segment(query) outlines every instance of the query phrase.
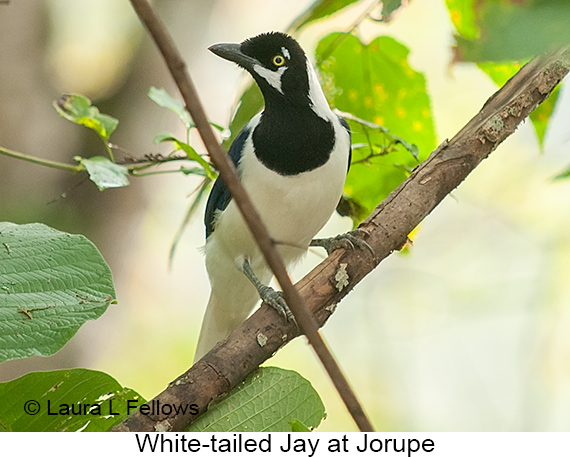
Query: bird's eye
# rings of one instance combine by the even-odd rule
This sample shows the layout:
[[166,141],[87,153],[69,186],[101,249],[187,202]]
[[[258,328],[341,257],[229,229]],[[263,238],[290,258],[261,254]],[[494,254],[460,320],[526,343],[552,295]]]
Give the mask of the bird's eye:
[[279,67],[283,65],[284,65],[285,61],[284,57],[281,55],[278,55],[274,56],[272,61],[274,65]]

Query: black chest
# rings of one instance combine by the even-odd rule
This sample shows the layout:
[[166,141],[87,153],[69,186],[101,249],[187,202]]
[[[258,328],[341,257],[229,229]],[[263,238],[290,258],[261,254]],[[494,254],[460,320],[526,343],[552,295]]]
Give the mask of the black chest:
[[259,123],[254,130],[252,139],[256,156],[266,167],[282,175],[294,175],[313,170],[325,164],[329,159],[335,144],[335,133],[332,123],[320,117],[310,108],[296,110],[292,108],[287,110],[265,110]]

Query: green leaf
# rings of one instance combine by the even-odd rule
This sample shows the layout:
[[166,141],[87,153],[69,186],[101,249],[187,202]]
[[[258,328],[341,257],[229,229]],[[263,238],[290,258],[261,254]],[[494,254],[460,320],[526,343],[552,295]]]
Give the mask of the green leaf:
[[173,135],[167,132],[163,132],[156,135],[154,139],[154,143],[165,142],[172,142],[176,145],[177,149],[182,149],[186,154],[189,159],[197,162],[203,167],[206,174],[210,179],[214,179],[218,176],[212,169],[209,163],[203,158],[188,144],[175,138]]
[[123,187],[129,185],[128,174],[128,170],[125,166],[111,162],[108,158],[101,156],[95,156],[90,158],[78,158],[80,162],[85,168],[89,175],[89,177],[97,186],[102,191],[111,188]]
[[0,422],[7,430],[16,432],[97,431],[106,431],[123,420],[128,416],[128,401],[131,400],[131,406],[139,406],[146,402],[137,392],[123,387],[114,379],[105,373],[84,369],[72,369],[46,372],[38,372],[30,373],[10,382],[0,383]]
[[[553,111],[559,96],[560,86],[557,86],[546,100],[541,103],[529,116],[536,131],[540,146],[542,147],[547,126],[550,116]],[[519,63],[511,63],[513,62],[499,63],[488,62],[478,64],[479,68],[489,75],[498,86],[502,86],[523,66]]]
[[181,149],[185,152],[189,159],[193,160],[201,164],[207,172],[208,174],[213,173],[208,163],[188,144],[184,142],[177,140],[173,140],[176,146]]
[[240,99],[237,107],[230,123],[229,129],[232,135],[222,141],[222,146],[227,150],[228,150],[232,142],[239,133],[251,119],[255,115],[264,107],[264,98],[258,86],[253,81],[245,90]]
[[379,37],[368,44],[362,43],[357,37],[350,35],[339,41],[340,34],[334,33],[322,39],[317,48],[317,59],[326,52],[327,56],[323,58],[319,66],[323,88],[332,107],[352,114],[348,121],[352,131],[352,143],[367,147],[357,147],[353,152],[353,164],[348,175],[344,191],[352,202],[344,208],[349,211],[351,206],[359,208],[358,214],[350,214],[356,223],[361,222],[363,214],[367,215],[393,190],[408,176],[410,171],[434,149],[436,141],[429,99],[424,76],[410,67],[407,61],[408,49],[390,37]]
[[233,390],[230,394],[218,403],[210,407],[209,411],[194,422],[187,430],[191,432],[203,431],[208,432],[242,432],[246,431],[283,432],[291,431],[290,422],[296,419],[313,428],[317,427],[325,415],[324,405],[317,393],[309,382],[296,372],[273,367],[261,367],[259,371],[248,376],[244,382]]
[[[475,62],[525,60],[537,55],[566,46],[570,43],[570,2],[566,0],[526,0],[522,1],[504,0],[470,0],[460,7],[456,7],[460,2],[447,0],[448,6],[454,4],[450,10],[453,23],[459,22],[453,19],[458,11],[466,12],[470,9],[468,22],[472,23],[471,27],[458,27],[456,56],[458,60]],[[473,34],[473,28],[478,30],[477,34]]]
[[64,95],[58,100],[54,102],[54,106],[60,115],[73,122],[87,127],[95,131],[105,141],[109,140],[110,136],[114,131],[119,123],[117,119],[105,114],[101,114],[97,108],[93,106],[88,98],[75,94],[70,95]]
[[329,16],[354,3],[359,0],[316,0],[310,7],[295,19],[289,28],[289,30],[297,30],[315,21]]
[[64,233],[41,224],[18,225],[0,221],[0,361],[29,357],[35,355],[46,356],[54,354],[68,341],[87,320],[97,319],[115,299],[115,292],[109,268],[94,245],[83,236]]
[[151,87],[148,91],[148,97],[158,105],[168,109],[175,113],[188,130],[193,127],[192,119],[185,106],[180,100],[173,98],[162,88]]

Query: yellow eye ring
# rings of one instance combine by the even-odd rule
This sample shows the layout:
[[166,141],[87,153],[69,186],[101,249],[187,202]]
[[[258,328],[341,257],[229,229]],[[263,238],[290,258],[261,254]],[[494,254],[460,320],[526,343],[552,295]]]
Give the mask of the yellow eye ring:
[[281,55],[278,55],[274,56],[272,61],[275,66],[279,67],[285,64],[285,58]]

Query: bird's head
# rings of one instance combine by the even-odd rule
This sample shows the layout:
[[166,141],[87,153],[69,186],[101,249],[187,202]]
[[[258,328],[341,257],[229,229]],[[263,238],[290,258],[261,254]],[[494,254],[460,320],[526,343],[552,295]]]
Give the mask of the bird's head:
[[295,39],[286,34],[279,32],[271,32],[258,35],[236,44],[224,43],[210,46],[209,50],[220,57],[236,63],[251,74],[263,93],[266,103],[275,100],[286,101],[296,104],[305,104],[310,103],[311,80],[313,79],[314,72],[303,50]]

